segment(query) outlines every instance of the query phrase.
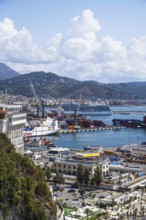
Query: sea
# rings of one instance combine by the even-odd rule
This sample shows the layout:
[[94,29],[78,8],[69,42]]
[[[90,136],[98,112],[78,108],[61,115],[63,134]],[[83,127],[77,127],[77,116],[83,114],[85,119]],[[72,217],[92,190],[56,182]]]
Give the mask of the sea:
[[[91,131],[63,134],[53,135],[48,137],[49,140],[59,147],[65,147],[73,149],[84,149],[82,148],[87,145],[94,146],[98,146],[96,145],[102,146],[106,148],[113,148],[126,145],[139,144],[146,141],[146,129],[138,128],[122,128],[118,130],[107,130]],[[113,106],[115,107],[111,107],[111,110],[118,113],[114,114],[105,116],[86,116],[90,119],[102,120],[105,124],[110,125],[112,125],[112,119],[129,119],[129,121],[133,119],[143,120],[144,116],[146,116],[146,107],[142,106],[125,106],[121,107]],[[129,114],[125,113],[127,112],[131,112]]]

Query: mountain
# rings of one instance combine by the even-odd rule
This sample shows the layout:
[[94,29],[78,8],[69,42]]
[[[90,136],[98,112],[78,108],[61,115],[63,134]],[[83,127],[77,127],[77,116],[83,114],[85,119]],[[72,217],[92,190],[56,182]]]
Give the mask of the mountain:
[[5,64],[4,63],[0,63],[0,80],[3,80],[12,78],[17,76],[20,75],[20,74]]
[[18,94],[30,97],[34,96],[30,85],[30,82],[32,82],[36,91],[37,95],[40,97],[51,97],[49,96],[56,97],[77,97],[81,94],[81,92],[84,97],[97,96],[102,96],[108,93],[110,89],[108,89],[103,85],[95,81],[80,81],[65,77],[61,77],[53,73],[37,72],[31,72],[33,73],[23,74],[25,75],[20,75],[11,79],[4,80],[3,82],[0,82],[0,91],[5,91],[6,88],[10,88],[8,89],[11,90],[11,94],[18,95]]
[[80,94],[85,98],[117,98],[121,99],[132,98],[140,98],[144,99],[146,92],[146,82],[140,82],[118,83],[114,83],[106,84],[100,83],[96,81],[81,81],[73,79],[67,77],[59,76],[56,74],[51,72],[47,73],[40,71],[42,72],[35,72],[19,75],[13,78],[0,81],[0,91],[5,91],[9,87],[10,94],[17,95],[23,95],[29,97],[35,96],[29,83],[32,82],[38,96],[46,98],[54,97],[58,98],[62,97],[67,98],[79,98]]

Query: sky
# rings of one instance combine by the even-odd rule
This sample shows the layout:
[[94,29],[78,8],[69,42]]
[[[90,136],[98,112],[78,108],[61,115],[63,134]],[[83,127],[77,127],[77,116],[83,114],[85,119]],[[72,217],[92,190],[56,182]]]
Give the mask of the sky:
[[58,75],[80,80],[94,80],[103,83],[112,83],[136,81],[146,81],[146,0],[26,0],[22,1],[18,0],[0,0],[0,62],[6,64],[18,72],[23,74],[35,71],[39,71],[52,72]]

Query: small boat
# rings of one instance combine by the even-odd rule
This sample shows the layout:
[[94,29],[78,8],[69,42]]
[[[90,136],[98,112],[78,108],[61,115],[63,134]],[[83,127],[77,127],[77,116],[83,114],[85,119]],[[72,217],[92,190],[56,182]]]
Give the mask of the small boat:
[[45,136],[52,135],[58,133],[60,129],[59,130],[58,121],[54,119],[48,117],[45,121],[37,121],[36,123],[36,120],[34,125],[30,125],[24,128],[23,132],[23,136],[26,137],[34,137]]
[[104,148],[101,146],[92,146],[86,145],[88,146],[84,146],[84,150],[89,151],[93,151],[102,152]]

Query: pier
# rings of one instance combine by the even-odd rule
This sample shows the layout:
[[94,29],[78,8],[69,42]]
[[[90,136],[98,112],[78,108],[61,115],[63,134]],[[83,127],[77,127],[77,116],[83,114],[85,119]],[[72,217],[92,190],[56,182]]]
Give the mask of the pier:
[[93,131],[91,132],[95,131],[108,130],[119,130],[124,128],[126,128],[122,126],[122,127],[111,126],[107,126],[105,127],[88,128],[74,129],[62,129],[58,132],[61,134],[77,133],[80,132],[86,132]]

